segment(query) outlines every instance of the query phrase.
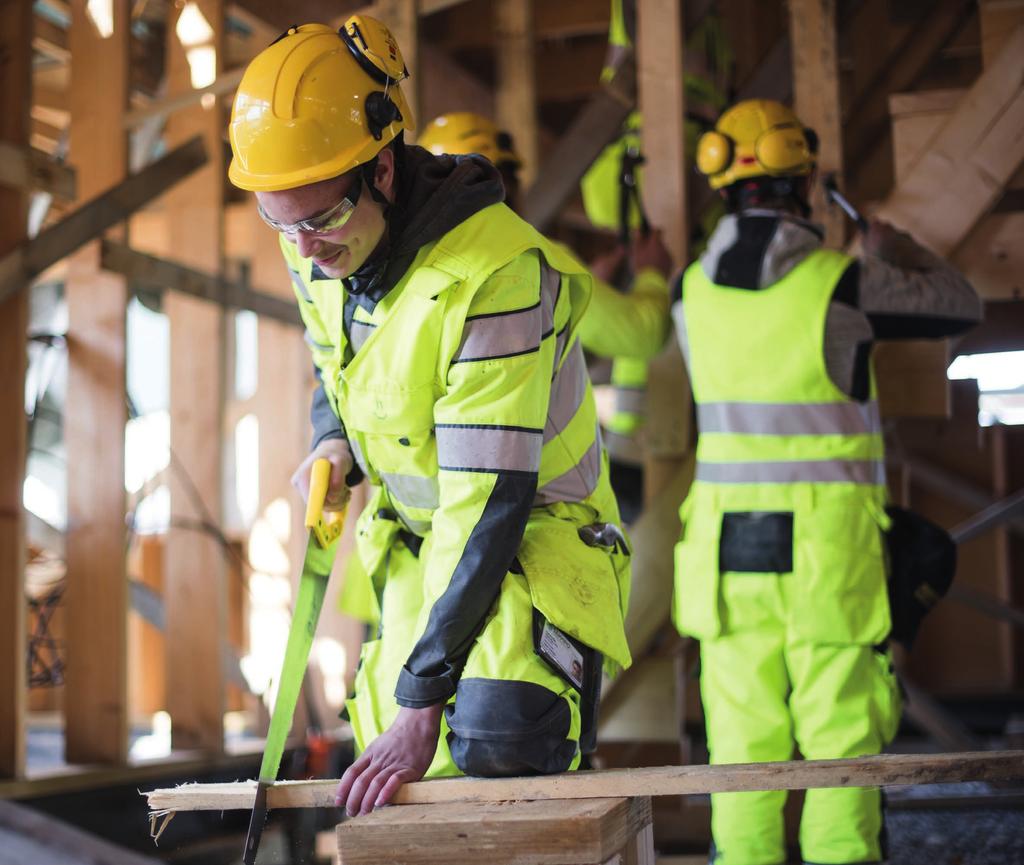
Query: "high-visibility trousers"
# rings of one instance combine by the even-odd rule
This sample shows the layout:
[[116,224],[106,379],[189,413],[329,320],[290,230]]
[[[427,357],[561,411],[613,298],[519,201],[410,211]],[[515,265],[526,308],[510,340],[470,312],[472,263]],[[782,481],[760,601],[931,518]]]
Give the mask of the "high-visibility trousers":
[[[711,764],[790,760],[796,746],[805,759],[849,758],[877,754],[894,736],[900,715],[900,697],[888,650],[867,645],[829,644],[799,637],[787,623],[791,594],[797,584],[792,574],[732,573],[722,574],[719,597],[723,628],[719,637],[701,641],[701,687]],[[882,795],[876,787],[807,790],[800,826],[801,853],[805,862],[832,865],[882,861]],[[712,831],[718,865],[777,865],[786,861],[783,815],[786,791],[712,794]]]

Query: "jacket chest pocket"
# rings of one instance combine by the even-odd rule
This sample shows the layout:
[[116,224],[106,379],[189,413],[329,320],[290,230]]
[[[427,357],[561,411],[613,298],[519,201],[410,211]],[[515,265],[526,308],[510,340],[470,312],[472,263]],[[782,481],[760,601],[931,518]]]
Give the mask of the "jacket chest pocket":
[[414,473],[436,472],[436,451],[433,434],[434,419],[433,414],[436,392],[433,382],[416,387],[398,387],[396,382],[384,380],[365,388],[345,387],[342,409],[343,419],[351,438],[359,440],[363,459],[377,474],[391,472]]

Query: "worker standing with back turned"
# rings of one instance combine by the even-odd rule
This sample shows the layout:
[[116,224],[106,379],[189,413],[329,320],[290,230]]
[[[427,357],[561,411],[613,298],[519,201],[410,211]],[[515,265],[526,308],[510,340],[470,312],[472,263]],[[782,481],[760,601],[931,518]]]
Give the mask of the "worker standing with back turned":
[[[699,142],[696,162],[728,207],[701,258],[687,269],[673,314],[696,400],[699,433],[695,482],[681,509],[683,536],[677,547],[674,617],[678,630],[701,640],[701,688],[712,764],[788,760],[797,746],[807,760],[877,755],[896,733],[900,702],[887,644],[891,626],[883,536],[887,526],[883,440],[870,357],[872,340],[947,336],[961,332],[981,319],[981,303],[970,285],[947,264],[886,223],[871,223],[859,259],[822,247],[822,229],[809,220],[808,193],[815,174],[816,138],[788,108],[769,100],[749,100],[731,107]],[[823,865],[882,862],[883,806],[878,788],[808,790],[801,820],[800,841],[803,861]],[[782,813],[786,792],[750,792],[712,795],[713,861],[722,865],[774,865],[787,861]]]
[[547,241],[505,206],[499,172],[479,157],[439,158],[403,142],[414,123],[399,82],[407,75],[398,45],[384,25],[368,16],[352,16],[339,31],[318,23],[292,28],[251,62],[236,94],[230,130],[233,184],[256,193],[260,215],[279,233],[320,380],[313,404],[314,447],[294,479],[305,492],[313,459],[328,458],[333,467],[328,505],[340,506],[349,487],[365,476],[374,487],[358,523],[356,546],[380,561],[370,569],[381,617],[378,638],[364,645],[349,710],[359,755],[340,783],[337,800],[354,815],[389,801],[401,784],[421,777],[462,773],[493,776],[559,772],[575,768],[594,740],[602,664],[612,669],[630,663],[623,627],[629,582],[628,554],[611,490],[590,387],[576,331],[590,294],[590,278],[575,260]]

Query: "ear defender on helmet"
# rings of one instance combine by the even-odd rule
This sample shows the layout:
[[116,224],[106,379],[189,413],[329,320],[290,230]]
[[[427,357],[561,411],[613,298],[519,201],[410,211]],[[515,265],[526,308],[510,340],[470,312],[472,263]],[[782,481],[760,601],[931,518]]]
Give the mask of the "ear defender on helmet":
[[381,140],[384,130],[394,122],[404,120],[402,113],[387,91],[409,75],[399,48],[390,31],[374,19],[357,15],[351,17],[338,32],[342,40],[362,69],[377,83],[383,87],[384,91],[374,91],[367,95],[364,104],[367,122],[371,135],[377,140]]
[[796,123],[782,123],[768,129],[759,136],[755,144],[755,154],[758,162],[770,175],[782,175],[792,173],[806,173],[813,164],[814,158],[808,137],[803,127]]
[[717,130],[706,131],[700,138],[697,147],[696,162],[698,170],[706,176],[713,176],[721,173],[728,169],[732,164],[735,152],[735,145],[731,137]]

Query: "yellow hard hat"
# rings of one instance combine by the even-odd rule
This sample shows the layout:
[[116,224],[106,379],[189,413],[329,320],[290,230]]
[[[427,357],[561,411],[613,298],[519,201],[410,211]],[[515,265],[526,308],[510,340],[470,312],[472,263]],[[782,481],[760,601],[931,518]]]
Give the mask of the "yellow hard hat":
[[474,153],[482,155],[496,166],[510,164],[520,168],[522,161],[513,148],[510,134],[501,131],[495,123],[482,115],[472,112],[451,112],[439,116],[429,123],[418,138],[416,143],[436,155],[448,154],[459,155]]
[[413,117],[398,83],[408,75],[399,47],[388,29],[376,19],[363,15],[351,16],[339,31],[322,24],[308,24],[291,28],[252,60],[245,72],[234,99],[229,134],[233,155],[228,174],[233,185],[250,191],[273,191],[298,187],[340,175],[372,159],[404,129],[414,129]]
[[708,177],[711,188],[720,189],[743,179],[764,176],[804,176],[810,174],[816,162],[817,138],[813,131],[804,127],[791,109],[774,100],[753,99],[739,102],[721,115],[714,130],[705,133],[697,143],[697,168]]

